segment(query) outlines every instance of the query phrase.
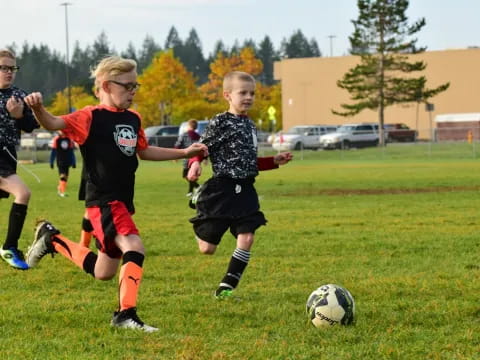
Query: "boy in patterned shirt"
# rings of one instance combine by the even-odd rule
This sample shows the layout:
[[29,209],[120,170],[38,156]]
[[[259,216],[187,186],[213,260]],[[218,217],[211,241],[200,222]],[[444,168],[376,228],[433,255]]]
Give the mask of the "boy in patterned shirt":
[[[193,200],[198,214],[190,220],[193,226],[200,252],[204,254],[213,254],[227,229],[236,239],[236,246],[225,274],[214,294],[217,299],[229,298],[238,284],[250,258],[250,251],[254,241],[255,230],[267,222],[260,209],[258,196],[253,185],[259,170],[270,170],[289,162],[293,158],[290,152],[280,153],[273,157],[257,157],[257,140],[255,124],[247,115],[247,111],[252,107],[255,94],[255,80],[249,73],[234,71],[225,75],[223,83],[223,94],[229,105],[229,111],[217,115],[211,120],[200,140],[208,149],[213,171],[213,177],[200,187]],[[200,157],[190,158],[189,181],[197,180],[201,173]]]
[[134,211],[133,199],[134,195],[135,173],[138,166],[137,156],[145,160],[172,160],[198,155],[206,151],[205,145],[197,143],[185,149],[172,149],[149,146],[142,128],[140,115],[129,108],[138,87],[135,61],[114,56],[103,59],[92,73],[100,102],[98,106],[90,106],[67,115],[55,117],[44,108],[41,93],[32,93],[25,98],[26,103],[30,106],[41,125],[50,130],[62,130],[66,135],[79,144],[86,173],[86,206],[97,242],[98,255],[83,246],[66,238],[53,225],[46,221],[42,221],[37,224],[35,239],[26,256],[28,265],[33,268],[48,253],[59,253],[96,278],[102,280],[109,280],[114,277],[120,264],[119,285],[119,308],[114,314],[111,322],[112,326],[137,329],[149,332],[159,330],[142,322],[137,315],[136,306],[139,287],[143,276],[144,246],[132,218]]
[[18,248],[18,243],[26,217],[28,204],[31,194],[27,186],[16,173],[17,165],[17,158],[16,147],[19,142],[20,130],[30,132],[39,127],[30,109],[23,103],[26,92],[12,85],[19,68],[16,64],[16,56],[9,50],[0,50],[0,198],[8,198],[11,193],[15,197],[9,213],[7,237],[0,251],[1,258],[14,268],[24,270],[28,269],[22,253]]

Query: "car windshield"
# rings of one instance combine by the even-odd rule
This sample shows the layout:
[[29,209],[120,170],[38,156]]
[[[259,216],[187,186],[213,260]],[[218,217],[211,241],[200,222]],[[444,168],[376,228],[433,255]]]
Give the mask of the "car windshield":
[[303,127],[294,127],[290,129],[285,133],[288,134],[294,134],[292,135],[304,134],[307,130],[307,128]]
[[336,132],[345,133],[351,132],[351,131],[355,129],[355,126],[345,125],[341,126],[336,130]]

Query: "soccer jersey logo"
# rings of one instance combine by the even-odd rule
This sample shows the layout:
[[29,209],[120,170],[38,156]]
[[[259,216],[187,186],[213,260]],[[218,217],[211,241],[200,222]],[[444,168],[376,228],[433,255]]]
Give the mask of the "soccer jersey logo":
[[114,138],[117,145],[124,154],[128,156],[134,156],[137,142],[137,135],[132,126],[128,125],[116,125],[116,130],[114,133]]

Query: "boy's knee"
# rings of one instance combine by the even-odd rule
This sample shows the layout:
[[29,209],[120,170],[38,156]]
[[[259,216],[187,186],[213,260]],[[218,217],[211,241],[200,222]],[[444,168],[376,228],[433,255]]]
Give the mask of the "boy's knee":
[[215,253],[217,245],[211,244],[198,238],[196,238],[198,243],[199,249],[201,253],[207,255],[211,255]]
[[115,274],[95,274],[95,279],[99,280],[106,281],[113,279],[115,276]]
[[14,193],[16,202],[23,204],[28,204],[29,201],[31,196],[31,191],[27,188],[25,188],[15,194]]

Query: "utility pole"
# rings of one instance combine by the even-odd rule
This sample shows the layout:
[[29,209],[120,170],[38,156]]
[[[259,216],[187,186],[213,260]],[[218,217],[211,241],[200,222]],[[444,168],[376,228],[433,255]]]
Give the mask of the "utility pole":
[[71,96],[70,78],[69,73],[70,62],[69,59],[69,42],[68,21],[68,6],[72,5],[71,3],[65,2],[60,4],[60,6],[64,6],[65,10],[65,20],[66,42],[66,57],[65,61],[66,67],[66,78],[67,94],[67,98],[68,106],[67,113],[70,113],[72,111]]
[[330,57],[333,57],[333,39],[337,37],[334,35],[329,35],[328,37],[330,41]]

